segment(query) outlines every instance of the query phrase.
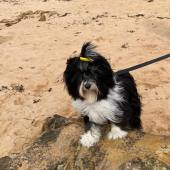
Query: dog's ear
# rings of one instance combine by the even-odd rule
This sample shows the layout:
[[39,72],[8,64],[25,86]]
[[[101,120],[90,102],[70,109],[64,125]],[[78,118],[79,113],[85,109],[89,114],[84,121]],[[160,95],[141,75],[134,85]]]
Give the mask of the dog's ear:
[[66,66],[65,70],[63,74],[63,80],[65,83],[66,87],[69,85],[68,82],[71,72],[69,71],[72,69],[72,65],[73,65],[75,59],[73,58],[69,58],[68,60],[67,58]]
[[[68,59],[67,58],[66,67],[64,74],[67,75],[69,74],[70,75],[71,74],[73,69],[74,69],[77,64],[78,60],[78,57],[72,57]],[[68,74],[66,74],[66,73],[67,73]]]
[[66,66],[65,70],[63,74],[63,80],[67,89],[69,93],[69,94],[73,91],[71,90],[75,88],[72,87],[72,79],[75,71],[74,71],[76,68],[77,63],[78,59],[78,57],[69,57],[71,58],[67,59]]
[[77,57],[73,57],[68,59],[67,60],[66,64],[68,65],[74,63],[75,62]]

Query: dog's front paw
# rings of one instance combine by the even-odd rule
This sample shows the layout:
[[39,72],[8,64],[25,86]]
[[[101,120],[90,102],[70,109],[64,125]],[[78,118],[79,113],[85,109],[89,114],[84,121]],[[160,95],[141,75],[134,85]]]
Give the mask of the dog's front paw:
[[94,134],[92,135],[91,131],[88,131],[88,132],[82,135],[80,141],[80,143],[84,146],[89,148],[89,147],[93,146],[99,141],[100,137],[100,136]]
[[107,134],[108,139],[113,140],[111,139],[116,139],[126,137],[128,133],[125,131],[124,131],[117,127],[113,128],[112,129],[108,134],[108,136]]

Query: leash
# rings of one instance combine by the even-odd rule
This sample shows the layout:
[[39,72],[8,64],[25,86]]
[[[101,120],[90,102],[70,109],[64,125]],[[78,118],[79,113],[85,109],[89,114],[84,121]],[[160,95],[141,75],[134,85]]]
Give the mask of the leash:
[[159,57],[145,62],[140,64],[138,64],[134,66],[129,67],[125,69],[119,70],[116,72],[115,73],[119,75],[122,74],[132,71],[134,71],[135,70],[146,66],[157,62],[168,58],[169,56],[170,58],[170,53]]
[[[125,69],[119,70],[116,72],[114,73],[118,75],[130,72],[130,71],[134,71],[135,70],[146,66],[160,61],[168,58],[169,56],[170,58],[170,53],[165,55],[164,55],[154,59],[144,62],[143,63],[132,66]],[[80,60],[86,62],[93,62],[93,60],[89,57],[80,57]]]

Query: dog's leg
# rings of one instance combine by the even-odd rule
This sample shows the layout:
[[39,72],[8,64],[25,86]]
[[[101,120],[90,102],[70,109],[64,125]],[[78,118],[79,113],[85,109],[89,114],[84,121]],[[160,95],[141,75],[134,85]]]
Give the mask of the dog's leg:
[[84,125],[85,131],[86,133],[89,129],[90,131],[91,125],[92,127],[92,122],[89,121],[89,117],[87,116],[85,116],[83,117],[84,121]]
[[126,136],[127,136],[128,132],[125,131],[120,129],[121,128],[113,124],[111,126],[111,130],[108,134],[108,136],[107,134],[108,139],[112,140],[110,139],[115,139],[122,138]]
[[96,144],[99,140],[101,136],[101,134],[100,125],[97,125],[93,123],[88,121],[89,122],[85,122],[85,125],[86,133],[84,133],[81,137],[80,142],[83,146],[90,147]]

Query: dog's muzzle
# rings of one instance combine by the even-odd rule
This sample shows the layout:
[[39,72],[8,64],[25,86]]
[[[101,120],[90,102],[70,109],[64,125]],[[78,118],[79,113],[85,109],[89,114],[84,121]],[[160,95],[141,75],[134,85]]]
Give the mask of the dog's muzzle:
[[89,80],[85,80],[83,83],[84,88],[88,90],[90,89],[93,83],[93,82]]
[[87,80],[82,81],[82,82],[80,86],[79,91],[80,95],[84,98],[90,103],[91,103],[97,100],[97,98],[99,91],[95,82],[95,81],[89,79]]

